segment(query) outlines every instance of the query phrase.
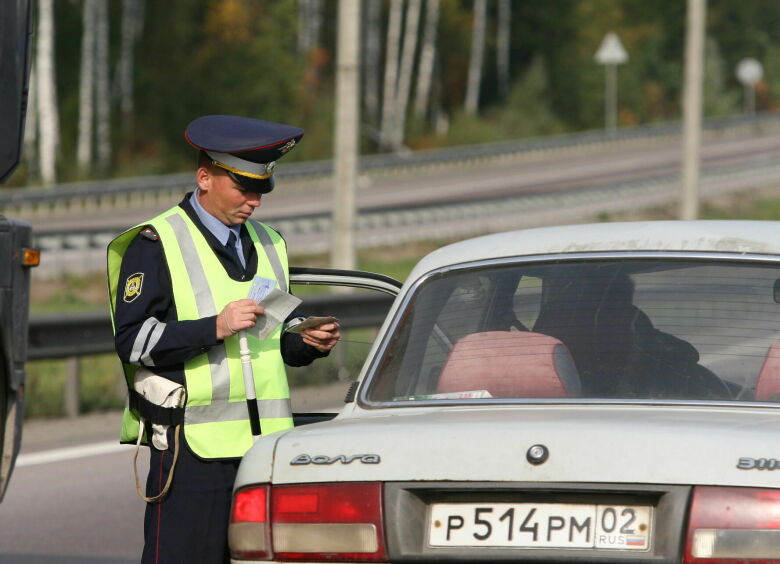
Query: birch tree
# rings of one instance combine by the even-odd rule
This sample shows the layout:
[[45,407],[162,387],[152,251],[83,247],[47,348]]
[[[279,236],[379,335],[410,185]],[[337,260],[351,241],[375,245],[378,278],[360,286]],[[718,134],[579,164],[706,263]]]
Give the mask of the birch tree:
[[380,65],[381,9],[381,0],[363,0],[363,16],[364,20],[363,27],[363,54],[361,63],[363,71],[363,98],[366,120],[373,127],[370,129],[378,128],[379,108],[379,81],[380,77],[379,70]]
[[511,0],[499,0],[498,7],[497,54],[497,66],[498,88],[499,95],[504,98],[508,95],[510,79],[510,53],[511,43],[510,39],[511,29]]
[[421,5],[421,0],[408,0],[404,29],[404,37],[396,96],[396,106],[392,142],[393,148],[398,149],[403,146],[407,107],[409,98],[415,58]]
[[319,45],[323,17],[322,13],[323,5],[322,0],[298,0],[298,18],[299,22],[298,37],[298,50],[301,55],[306,55],[314,48]]
[[95,64],[96,68],[95,83],[96,109],[96,133],[98,164],[100,172],[103,176],[108,173],[111,156],[110,92],[108,45],[109,24],[108,15],[108,3],[103,0],[98,0],[96,11],[96,27]]
[[417,86],[415,96],[415,107],[414,114],[418,119],[422,119],[428,111],[436,51],[436,43],[439,15],[439,0],[427,0],[423,39],[418,70]]
[[37,176],[39,172],[37,144],[38,140],[37,84],[37,78],[36,65],[32,63],[28,84],[27,107],[25,120],[24,139],[24,157],[28,167],[28,177]]
[[80,76],[79,107],[77,153],[77,161],[80,172],[85,173],[89,172],[93,159],[92,147],[93,149],[94,99],[95,57],[95,25],[97,4],[98,0],[85,0],[83,5],[82,22],[81,61]]
[[395,98],[397,85],[399,46],[401,31],[401,24],[403,4],[403,0],[391,0],[390,5],[385,56],[385,62],[382,104],[382,117],[380,131],[380,146],[387,147],[391,146],[393,132],[395,127],[396,111],[397,106]]
[[142,26],[142,17],[143,9],[142,0],[123,0],[122,6],[120,53],[118,63],[116,83],[121,115],[125,124],[129,124],[134,110],[134,55],[136,41],[140,34]]
[[486,0],[474,0],[474,16],[472,36],[465,107],[467,113],[473,115],[477,113],[479,104],[480,83],[481,83],[485,33],[486,23]]
[[55,73],[54,50],[54,33],[53,0],[39,0],[37,40],[36,45],[37,91],[39,130],[39,158],[41,178],[43,183],[47,185],[53,184],[57,181],[56,168],[60,132]]

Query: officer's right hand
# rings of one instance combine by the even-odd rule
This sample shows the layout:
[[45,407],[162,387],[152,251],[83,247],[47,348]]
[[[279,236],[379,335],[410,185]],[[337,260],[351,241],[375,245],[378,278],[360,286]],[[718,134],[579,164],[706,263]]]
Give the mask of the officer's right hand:
[[216,333],[217,339],[222,340],[236,334],[241,330],[253,327],[256,323],[258,316],[266,314],[264,308],[255,301],[250,299],[243,299],[228,303],[216,318]]

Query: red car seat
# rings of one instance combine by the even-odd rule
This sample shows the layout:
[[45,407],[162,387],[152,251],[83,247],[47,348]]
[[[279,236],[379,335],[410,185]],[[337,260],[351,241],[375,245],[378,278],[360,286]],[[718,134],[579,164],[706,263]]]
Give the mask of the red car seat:
[[780,340],[770,347],[758,377],[755,390],[755,401],[780,401]]
[[445,363],[439,377],[438,392],[442,393],[487,390],[493,398],[548,398],[575,397],[580,395],[580,382],[576,367],[569,351],[563,343],[554,337],[532,332],[489,331],[467,335],[456,342]]

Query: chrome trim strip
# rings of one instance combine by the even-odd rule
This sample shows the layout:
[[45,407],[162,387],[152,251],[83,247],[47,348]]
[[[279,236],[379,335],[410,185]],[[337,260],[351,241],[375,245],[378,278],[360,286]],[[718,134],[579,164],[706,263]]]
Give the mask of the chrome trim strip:
[[359,393],[356,399],[358,406],[365,409],[404,407],[425,407],[449,405],[466,406],[492,404],[510,405],[529,404],[656,405],[700,405],[733,407],[738,406],[748,406],[752,408],[759,406],[780,408],[780,404],[738,401],[672,400],[650,400],[563,398],[546,401],[542,399],[524,400],[470,399],[466,402],[446,400],[389,402],[371,402],[366,396],[376,373],[377,367],[385,356],[390,335],[395,333],[401,317],[399,313],[405,311],[412,298],[417,292],[420,286],[433,277],[463,270],[516,264],[555,262],[596,261],[615,259],[665,259],[694,261],[701,260],[713,260],[731,262],[780,263],[780,256],[749,253],[670,251],[606,251],[604,252],[562,253],[505,257],[499,257],[444,266],[422,274],[404,291],[398,306],[393,309],[393,317],[384,332],[380,335],[376,352],[365,372],[365,376],[360,380]]
[[354,287],[379,291],[395,296],[399,294],[399,288],[387,282],[356,276],[353,277],[341,275],[307,274],[291,274],[291,283],[310,285],[318,285],[341,286]]
[[751,402],[735,400],[670,400],[603,398],[521,398],[513,399],[483,398],[482,399],[454,400],[413,400],[378,403],[372,403],[365,407],[370,408],[449,407],[476,407],[488,405],[515,406],[542,405],[581,406],[619,406],[623,405],[638,406],[674,406],[679,407],[686,406],[690,407],[703,406],[711,407],[748,408],[752,409],[761,408],[780,409],[780,403],[766,402]]

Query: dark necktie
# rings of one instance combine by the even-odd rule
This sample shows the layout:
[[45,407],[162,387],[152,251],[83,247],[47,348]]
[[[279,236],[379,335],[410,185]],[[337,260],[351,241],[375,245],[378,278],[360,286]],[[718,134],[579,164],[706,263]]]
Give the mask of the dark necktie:
[[227,251],[231,258],[238,267],[243,271],[244,268],[238,254],[236,247],[236,236],[234,232],[230,231],[227,243],[225,246]]

